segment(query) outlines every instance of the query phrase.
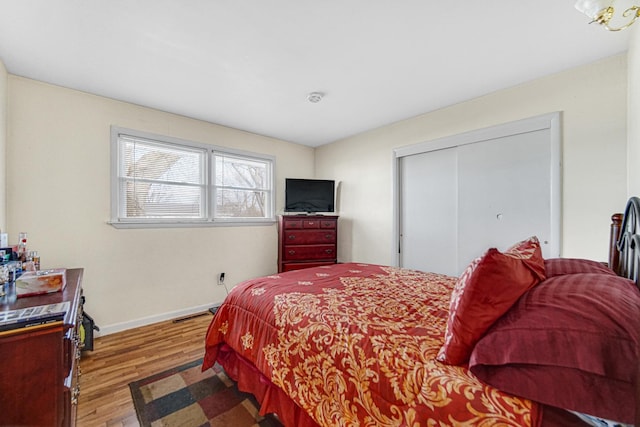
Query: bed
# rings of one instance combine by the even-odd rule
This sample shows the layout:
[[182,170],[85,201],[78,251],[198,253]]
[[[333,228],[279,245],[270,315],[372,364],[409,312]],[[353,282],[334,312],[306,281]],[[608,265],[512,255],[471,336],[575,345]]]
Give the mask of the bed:
[[633,425],[636,415],[640,325],[640,292],[637,286],[640,200],[631,198],[623,215],[613,216],[610,264],[616,271],[599,262],[576,259],[542,259],[539,242],[533,235],[503,252],[491,247],[458,277],[364,263],[345,263],[288,272],[257,278],[235,286],[217,312],[208,328],[203,371],[218,361],[241,390],[252,393],[261,404],[261,413],[275,413],[286,427],[345,426],[582,426],[604,419]]

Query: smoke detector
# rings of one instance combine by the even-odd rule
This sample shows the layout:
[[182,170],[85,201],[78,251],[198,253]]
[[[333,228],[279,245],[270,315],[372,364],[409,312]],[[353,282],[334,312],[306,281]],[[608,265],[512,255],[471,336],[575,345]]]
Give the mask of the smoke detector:
[[312,103],[316,103],[320,102],[323,98],[324,94],[320,92],[312,92],[307,96],[307,100]]

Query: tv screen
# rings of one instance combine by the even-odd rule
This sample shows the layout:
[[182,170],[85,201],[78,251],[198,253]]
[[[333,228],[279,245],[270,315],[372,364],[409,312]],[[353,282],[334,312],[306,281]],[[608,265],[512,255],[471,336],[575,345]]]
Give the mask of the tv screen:
[[307,213],[326,212],[334,212],[335,186],[335,182],[331,180],[299,179],[286,178],[285,183],[285,212],[303,212]]

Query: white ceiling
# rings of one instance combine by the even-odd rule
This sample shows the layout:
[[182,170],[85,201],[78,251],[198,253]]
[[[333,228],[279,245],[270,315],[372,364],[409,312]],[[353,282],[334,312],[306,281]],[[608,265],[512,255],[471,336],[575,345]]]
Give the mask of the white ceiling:
[[[316,146],[502,89],[628,50],[629,32],[608,33],[574,9],[574,0],[539,0],[528,2],[514,0],[450,1],[419,0],[0,0],[0,57],[9,73],[311,146]],[[327,94],[319,104],[309,103],[306,98],[313,90]]]

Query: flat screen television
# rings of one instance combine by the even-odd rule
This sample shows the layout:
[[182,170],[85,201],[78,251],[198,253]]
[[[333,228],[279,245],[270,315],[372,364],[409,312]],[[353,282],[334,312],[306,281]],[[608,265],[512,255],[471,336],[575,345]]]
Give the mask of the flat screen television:
[[299,179],[285,178],[285,212],[302,212],[306,213],[335,212],[334,202],[335,198],[335,182],[331,180],[303,179]]

